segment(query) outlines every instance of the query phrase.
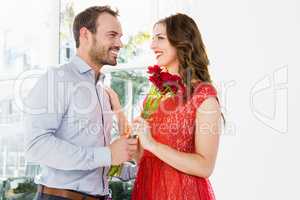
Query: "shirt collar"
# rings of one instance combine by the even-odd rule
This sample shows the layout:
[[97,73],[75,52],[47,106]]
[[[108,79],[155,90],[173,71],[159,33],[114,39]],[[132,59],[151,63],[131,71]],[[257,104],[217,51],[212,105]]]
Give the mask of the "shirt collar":
[[76,55],[76,56],[73,57],[71,61],[73,63],[74,63],[78,71],[82,74],[92,70],[92,69],[83,59]]
[[[82,58],[77,55],[76,55],[72,58],[71,62],[74,63],[78,71],[82,74],[86,73],[87,72],[92,71],[92,69]],[[100,72],[99,80],[103,83],[105,78],[105,74],[101,73]]]

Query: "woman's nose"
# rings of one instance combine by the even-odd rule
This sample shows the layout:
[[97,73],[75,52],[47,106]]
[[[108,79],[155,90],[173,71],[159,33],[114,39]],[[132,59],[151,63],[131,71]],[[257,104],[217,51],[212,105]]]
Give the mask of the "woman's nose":
[[155,41],[156,40],[152,40],[150,47],[153,51],[157,46],[157,45]]

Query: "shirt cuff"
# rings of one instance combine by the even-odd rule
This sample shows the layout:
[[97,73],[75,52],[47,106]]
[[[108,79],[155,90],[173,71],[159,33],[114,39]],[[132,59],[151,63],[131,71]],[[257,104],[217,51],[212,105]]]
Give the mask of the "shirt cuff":
[[111,151],[109,147],[97,147],[96,149],[95,147],[94,154],[94,162],[98,164],[99,167],[104,167],[111,166]]

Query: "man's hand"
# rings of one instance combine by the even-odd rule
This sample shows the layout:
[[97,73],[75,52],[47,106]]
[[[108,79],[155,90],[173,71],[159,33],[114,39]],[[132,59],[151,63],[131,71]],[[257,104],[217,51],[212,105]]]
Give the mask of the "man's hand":
[[127,161],[130,161],[137,150],[137,143],[138,145],[137,139],[127,139],[126,137],[122,137],[118,139],[117,139],[109,146],[111,151],[112,156],[112,160],[111,164],[114,165],[119,165]]
[[131,139],[127,139],[128,145],[129,145],[128,150],[129,148],[129,153],[130,159],[134,159],[138,152],[139,147],[138,140],[137,138],[133,138]]

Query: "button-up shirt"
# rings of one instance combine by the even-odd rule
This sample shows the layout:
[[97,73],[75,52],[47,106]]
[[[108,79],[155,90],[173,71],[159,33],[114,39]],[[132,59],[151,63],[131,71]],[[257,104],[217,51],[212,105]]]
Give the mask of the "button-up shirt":
[[[73,190],[95,195],[105,195],[109,193],[108,188],[108,179],[107,174],[111,164],[111,153],[108,146],[111,140],[112,119],[113,114],[108,96],[103,86],[104,75],[100,74],[99,80],[96,80],[95,73],[88,64],[78,56],[75,56],[70,63],[60,66],[59,68],[51,69],[41,77],[33,88],[24,102],[25,121],[26,129],[26,157],[28,161],[40,164],[41,168],[41,173],[35,178],[35,182],[50,187]],[[122,172],[122,178],[127,179],[132,178],[135,173],[135,167],[126,167]]]

